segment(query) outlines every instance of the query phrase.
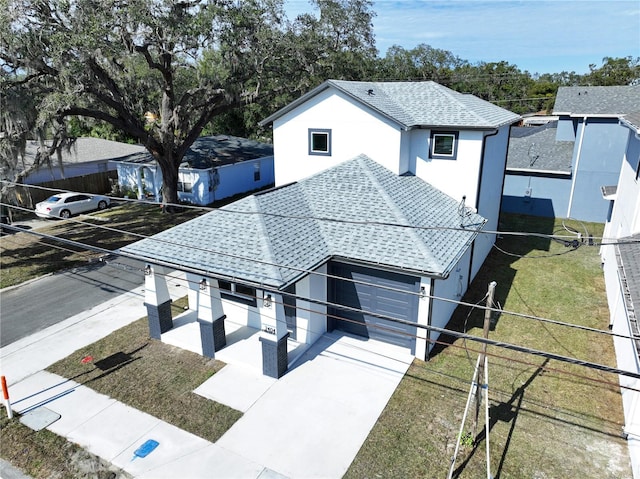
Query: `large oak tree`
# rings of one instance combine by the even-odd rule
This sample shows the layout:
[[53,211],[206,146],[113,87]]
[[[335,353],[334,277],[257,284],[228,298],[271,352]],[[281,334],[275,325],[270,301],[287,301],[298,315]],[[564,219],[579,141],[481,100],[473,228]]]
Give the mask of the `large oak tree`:
[[183,1],[161,0],[7,0],[0,14],[0,55],[3,97],[9,98],[11,88],[29,92],[39,114],[35,125],[59,125],[52,134],[59,139],[64,138],[64,119],[71,117],[85,117],[108,123],[145,146],[158,163],[163,175],[163,202],[177,203],[177,173],[184,154],[214,117],[251,100],[260,94],[263,75],[277,64],[277,44],[281,35],[281,0],[199,0]]

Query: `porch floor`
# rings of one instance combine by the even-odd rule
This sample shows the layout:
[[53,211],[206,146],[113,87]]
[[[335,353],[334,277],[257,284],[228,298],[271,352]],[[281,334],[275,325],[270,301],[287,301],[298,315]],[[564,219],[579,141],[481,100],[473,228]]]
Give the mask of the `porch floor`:
[[[253,373],[262,375],[262,346],[259,340],[260,334],[259,329],[246,326],[226,318],[225,320],[226,346],[220,350],[215,352],[215,358],[230,365],[241,366],[250,369]],[[197,312],[189,310],[173,319],[173,328],[161,335],[161,341],[201,355],[203,354],[200,333],[200,327],[197,321]],[[287,339],[289,369],[295,362],[306,350],[310,345]]]

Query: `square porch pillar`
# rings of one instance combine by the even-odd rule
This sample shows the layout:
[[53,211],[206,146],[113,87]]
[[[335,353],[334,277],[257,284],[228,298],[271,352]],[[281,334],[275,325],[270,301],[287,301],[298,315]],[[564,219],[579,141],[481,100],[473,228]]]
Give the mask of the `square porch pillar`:
[[[200,328],[200,332],[203,356],[213,358],[215,357],[215,352],[226,346],[226,334],[224,321],[226,317],[223,310],[218,282],[216,279],[202,278],[198,283],[197,318]],[[189,284],[194,284],[190,278]]]
[[147,264],[145,268],[145,304],[147,311],[150,337],[157,339],[161,339],[161,334],[170,330],[173,326],[173,321],[171,309],[171,300],[168,289],[165,269],[160,266],[154,266]]
[[263,299],[260,311],[262,329],[259,339],[262,345],[263,374],[270,377],[278,379],[286,373],[288,366],[288,358],[287,339],[289,335],[287,328],[283,300],[282,295],[265,291],[263,294]]

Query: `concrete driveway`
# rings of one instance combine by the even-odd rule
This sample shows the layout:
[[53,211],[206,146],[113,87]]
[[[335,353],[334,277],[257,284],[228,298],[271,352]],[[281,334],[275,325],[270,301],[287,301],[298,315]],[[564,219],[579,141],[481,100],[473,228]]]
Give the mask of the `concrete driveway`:
[[[229,365],[196,390],[201,394],[225,403],[235,402],[251,403],[244,415],[216,444],[223,449],[290,478],[339,478],[345,473],[414,358],[400,348],[376,341],[359,338],[336,331],[325,335],[310,348],[287,374],[277,381],[261,376],[239,366]],[[236,392],[227,381],[235,382]],[[229,377],[222,374],[229,367]]]

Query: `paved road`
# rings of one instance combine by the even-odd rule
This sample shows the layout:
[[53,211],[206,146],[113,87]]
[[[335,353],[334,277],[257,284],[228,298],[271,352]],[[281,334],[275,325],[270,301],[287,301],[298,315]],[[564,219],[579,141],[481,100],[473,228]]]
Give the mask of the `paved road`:
[[142,263],[122,258],[115,258],[106,262],[95,264],[52,275],[3,291],[0,302],[0,348],[20,339],[41,330],[135,288],[143,283]]

